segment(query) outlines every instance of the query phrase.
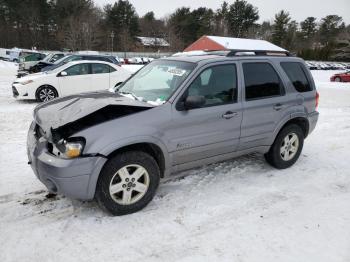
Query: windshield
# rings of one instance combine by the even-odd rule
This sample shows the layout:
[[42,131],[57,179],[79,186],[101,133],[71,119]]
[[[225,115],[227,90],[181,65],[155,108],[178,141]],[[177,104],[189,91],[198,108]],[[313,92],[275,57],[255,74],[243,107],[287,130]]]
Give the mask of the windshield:
[[71,55],[73,56],[66,56],[60,59],[55,62],[54,63],[54,64],[47,67],[42,70],[43,71],[52,71],[71,61],[81,60],[83,59],[79,56]]
[[65,60],[66,59],[70,57],[73,57],[71,56],[65,56],[61,58],[54,62],[54,64],[58,64]]
[[168,100],[172,94],[181,84],[193,70],[197,64],[187,62],[160,60],[151,63],[141,69],[131,78],[120,86],[116,91],[123,95],[130,95],[136,99],[148,102],[157,105],[161,104]]
[[49,54],[44,58],[41,60],[45,62],[50,60],[54,54]]

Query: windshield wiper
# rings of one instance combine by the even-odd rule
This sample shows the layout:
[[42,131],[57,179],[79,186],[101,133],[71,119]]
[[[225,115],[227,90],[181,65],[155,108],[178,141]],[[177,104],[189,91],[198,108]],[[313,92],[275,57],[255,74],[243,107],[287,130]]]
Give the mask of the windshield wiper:
[[144,102],[144,101],[145,100],[141,99],[131,92],[119,91],[118,92],[118,93],[123,94],[130,95],[136,100]]

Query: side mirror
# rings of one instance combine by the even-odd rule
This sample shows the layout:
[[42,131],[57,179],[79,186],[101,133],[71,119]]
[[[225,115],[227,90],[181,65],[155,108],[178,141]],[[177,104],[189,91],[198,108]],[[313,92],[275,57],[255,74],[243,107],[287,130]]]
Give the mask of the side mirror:
[[61,76],[63,77],[68,75],[66,71],[63,71],[58,75]]
[[206,101],[204,96],[188,96],[184,102],[184,109],[186,110],[200,108],[205,105],[205,103]]
[[110,89],[114,91],[111,92],[118,92],[120,87],[120,85],[124,82],[119,82],[114,86],[115,87]]
[[119,82],[114,86],[116,87],[120,86],[123,82]]

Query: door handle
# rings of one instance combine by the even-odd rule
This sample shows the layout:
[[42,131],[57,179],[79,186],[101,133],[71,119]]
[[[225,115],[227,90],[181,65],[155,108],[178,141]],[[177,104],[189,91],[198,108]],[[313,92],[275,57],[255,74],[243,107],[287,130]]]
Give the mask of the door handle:
[[221,116],[226,119],[230,119],[237,116],[239,114],[236,112],[228,111]]
[[273,106],[274,111],[275,110],[278,111],[284,108],[284,105],[280,103],[276,104]]

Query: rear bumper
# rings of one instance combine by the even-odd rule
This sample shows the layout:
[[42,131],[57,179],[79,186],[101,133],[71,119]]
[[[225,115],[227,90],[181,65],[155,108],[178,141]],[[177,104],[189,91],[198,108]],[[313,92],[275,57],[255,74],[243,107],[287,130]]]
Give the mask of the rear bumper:
[[33,123],[28,133],[27,144],[27,151],[29,162],[36,176],[47,188],[51,192],[61,194],[71,198],[83,200],[90,200],[94,197],[97,180],[100,172],[106,160],[104,157],[83,157],[72,159],[62,159],[48,152],[48,142],[42,137],[38,139],[35,135],[34,129],[34,125]]
[[309,126],[309,130],[308,134],[312,133],[316,126],[319,116],[319,112],[315,111],[311,113],[308,116]]

